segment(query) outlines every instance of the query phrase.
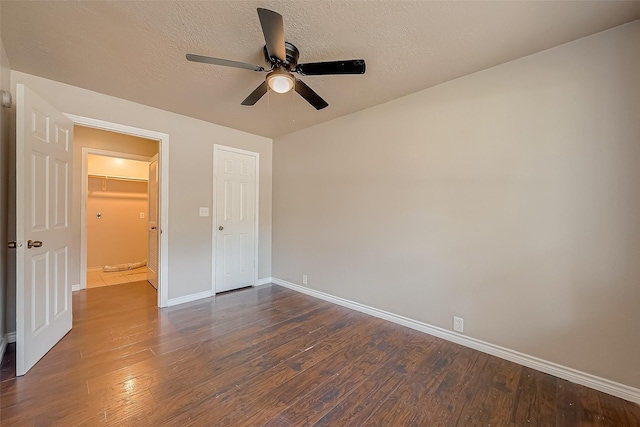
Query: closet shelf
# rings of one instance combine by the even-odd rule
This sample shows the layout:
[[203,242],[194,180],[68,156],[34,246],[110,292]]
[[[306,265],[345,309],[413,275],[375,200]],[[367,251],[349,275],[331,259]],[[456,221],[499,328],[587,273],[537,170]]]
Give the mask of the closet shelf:
[[92,174],[88,174],[88,178],[94,178],[108,180],[134,181],[135,182],[148,182],[148,179],[142,178],[128,177],[118,176],[98,175]]

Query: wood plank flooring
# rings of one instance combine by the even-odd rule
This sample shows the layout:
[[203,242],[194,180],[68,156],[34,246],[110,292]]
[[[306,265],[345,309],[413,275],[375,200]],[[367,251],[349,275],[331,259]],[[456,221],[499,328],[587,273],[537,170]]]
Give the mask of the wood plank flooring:
[[15,378],[15,345],[11,345],[1,365],[0,419],[2,426],[95,425],[178,426],[511,426],[640,426],[640,406],[473,350],[274,285],[247,289],[161,310],[156,307],[156,291],[144,281],[74,292],[74,329],[24,377]]

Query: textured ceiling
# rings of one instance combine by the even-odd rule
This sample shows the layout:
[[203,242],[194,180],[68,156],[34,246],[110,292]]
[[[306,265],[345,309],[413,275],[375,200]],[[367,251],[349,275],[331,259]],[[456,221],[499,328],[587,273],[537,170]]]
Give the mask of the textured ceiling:
[[[382,103],[435,85],[640,18],[640,1],[519,1],[505,2],[483,1],[263,1],[140,1],[108,1],[38,2],[1,0],[1,37],[13,69],[268,137],[281,135]],[[328,108],[317,112],[293,91],[284,95],[269,93],[253,107],[244,107],[239,103],[265,79],[262,73],[185,61],[186,52],[264,65],[262,50],[264,43],[256,11],[257,7],[269,8],[284,15],[286,40],[300,48],[300,62],[364,58],[367,64],[367,74],[351,76],[309,76],[301,78],[329,103]]]

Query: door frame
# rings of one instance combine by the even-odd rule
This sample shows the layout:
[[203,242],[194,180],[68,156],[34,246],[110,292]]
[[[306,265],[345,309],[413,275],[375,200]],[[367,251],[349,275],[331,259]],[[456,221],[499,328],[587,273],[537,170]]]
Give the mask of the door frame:
[[255,213],[254,224],[255,228],[254,257],[254,282],[253,286],[256,286],[258,279],[258,274],[259,260],[258,256],[259,240],[259,185],[260,177],[259,173],[260,155],[259,153],[219,144],[214,144],[213,148],[213,191],[212,224],[212,292],[214,296],[216,293],[216,241],[218,233],[216,231],[218,227],[217,220],[217,183],[218,173],[216,160],[219,151],[226,151],[255,157],[256,162],[255,177]]
[[113,157],[141,161],[150,162],[152,157],[112,151],[92,148],[88,147],[82,147],[81,199],[80,203],[81,207],[80,228],[81,233],[80,260],[80,279],[79,290],[86,290],[87,266],[87,220],[86,216],[87,212],[88,184],[88,154],[106,157]]
[[[65,114],[77,125],[140,137],[159,141],[158,154],[158,162],[160,174],[159,179],[158,209],[160,229],[159,260],[158,265],[159,269],[158,280],[158,307],[168,307],[168,238],[169,224],[168,212],[169,190],[169,134],[96,119],[70,114]],[[82,227],[80,232],[85,234],[85,256],[84,261],[80,266],[84,265],[84,276],[80,278],[81,284],[84,277],[86,287],[86,227]],[[86,198],[80,203],[85,209],[86,215]],[[83,169],[85,167],[83,158]]]

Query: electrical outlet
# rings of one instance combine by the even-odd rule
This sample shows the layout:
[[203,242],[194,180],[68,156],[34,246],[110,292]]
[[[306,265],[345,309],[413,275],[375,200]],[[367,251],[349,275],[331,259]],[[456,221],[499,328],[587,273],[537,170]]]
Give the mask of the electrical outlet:
[[463,318],[458,317],[454,316],[453,319],[453,330],[459,332],[459,333],[463,333],[464,326],[464,322]]
[[307,285],[307,275],[303,275],[302,277],[302,281],[303,285]]

